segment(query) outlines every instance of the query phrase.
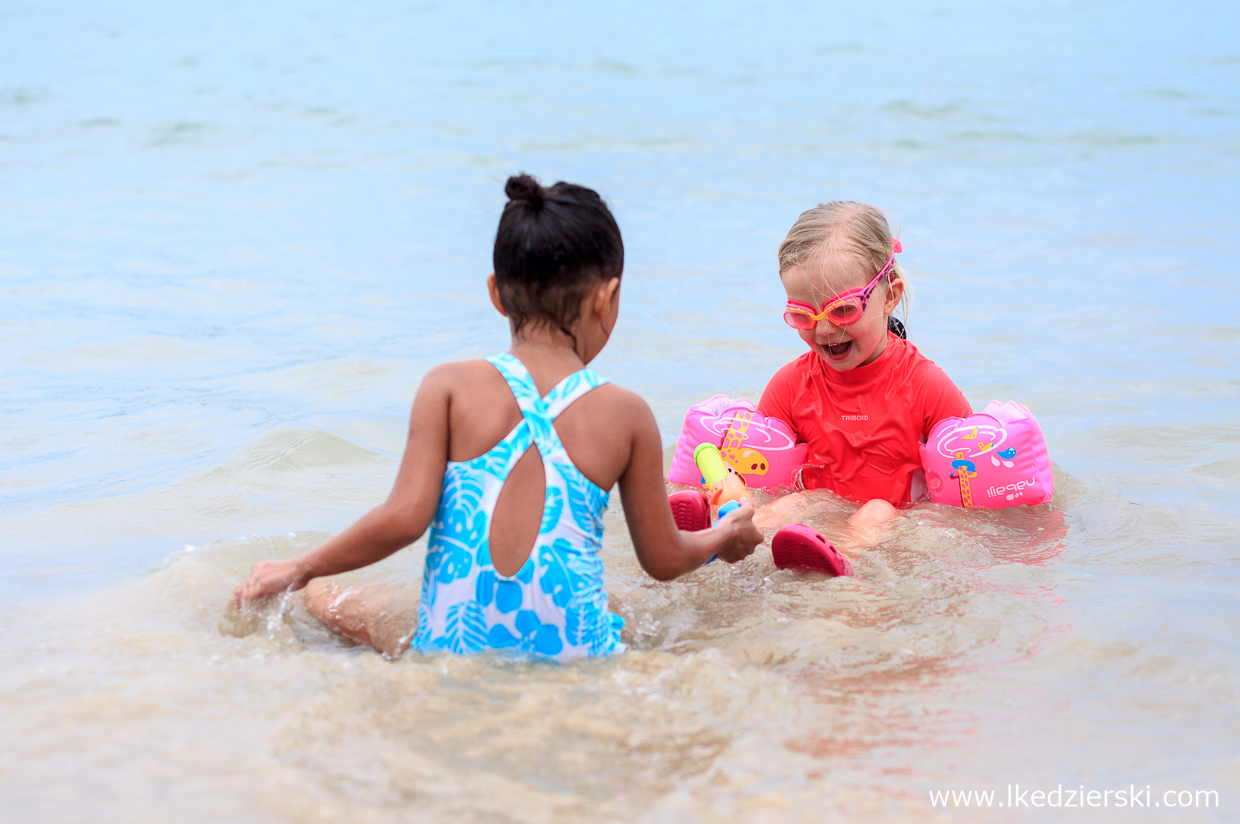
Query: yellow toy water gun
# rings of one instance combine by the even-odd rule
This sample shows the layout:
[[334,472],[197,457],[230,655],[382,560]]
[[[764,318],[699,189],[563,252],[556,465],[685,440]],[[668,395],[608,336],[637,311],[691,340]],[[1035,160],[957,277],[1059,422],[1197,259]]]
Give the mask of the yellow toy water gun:
[[725,462],[718,447],[710,443],[702,443],[694,450],[694,462],[701,473],[704,484],[707,489],[707,499],[713,518],[717,521],[739,507],[741,499],[747,499],[749,496],[744,478]]

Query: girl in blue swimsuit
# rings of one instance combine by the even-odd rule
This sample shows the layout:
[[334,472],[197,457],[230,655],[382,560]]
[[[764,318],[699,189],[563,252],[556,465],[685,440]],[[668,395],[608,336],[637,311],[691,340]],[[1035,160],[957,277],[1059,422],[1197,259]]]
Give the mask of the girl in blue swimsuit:
[[[762,540],[749,503],[711,529],[683,533],[676,528],[663,487],[661,439],[651,410],[637,395],[615,386],[587,367],[606,344],[617,321],[623,258],[621,234],[608,208],[592,189],[561,182],[545,189],[525,174],[507,181],[508,201],[498,227],[488,288],[494,307],[509,320],[513,345],[504,355],[438,366],[424,378],[413,403],[407,446],[391,495],[346,530],[303,556],[258,563],[232,596],[239,609],[281,592],[303,589],[308,610],[330,628],[394,657],[410,645],[417,650],[468,653],[488,649],[509,649],[561,661],[622,651],[621,619],[609,611],[600,552],[609,490],[618,484],[634,549],[643,568],[658,580],[670,580],[697,568],[715,555],[732,564],[748,556]],[[391,588],[380,584],[342,592],[320,578],[373,564],[416,540],[430,529],[415,633],[395,624]]]

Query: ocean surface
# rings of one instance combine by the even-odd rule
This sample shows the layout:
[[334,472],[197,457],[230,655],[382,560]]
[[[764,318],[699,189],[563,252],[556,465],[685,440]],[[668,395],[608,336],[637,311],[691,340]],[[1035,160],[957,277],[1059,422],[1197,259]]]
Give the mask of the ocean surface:
[[[827,821],[1231,821],[1240,818],[1240,150],[1240,5],[1218,2],[868,3],[184,3],[1,0],[0,7],[0,804],[5,822]],[[307,550],[384,498],[394,477],[418,380],[436,363],[504,350],[508,331],[483,289],[506,177],[518,171],[592,185],[612,204],[627,250],[620,326],[595,367],[650,400],[669,446],[688,405],[718,392],[753,398],[802,344],[783,324],[774,249],[800,211],[822,201],[845,198],[882,206],[897,223],[914,292],[910,336],[981,407],[993,399],[1023,401],[1040,419],[1057,469],[1053,505],[983,512],[916,506],[855,559],[856,579],[830,580],[774,570],[768,552],[660,584],[640,572],[614,495],[604,556],[614,607],[626,618],[626,655],[568,666],[412,655],[390,662],[320,629],[295,597],[256,616],[237,616],[225,600],[255,561]],[[1136,792],[1136,807],[1012,808],[1011,787]],[[348,581],[407,580],[415,604],[423,542]],[[822,492],[802,512],[807,522],[836,534],[854,505]],[[935,791],[994,791],[993,808],[936,806]]]

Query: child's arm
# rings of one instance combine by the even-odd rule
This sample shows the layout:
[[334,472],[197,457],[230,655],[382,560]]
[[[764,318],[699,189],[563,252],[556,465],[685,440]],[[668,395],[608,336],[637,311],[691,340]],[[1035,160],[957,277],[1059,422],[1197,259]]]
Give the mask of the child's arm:
[[247,580],[237,588],[232,597],[232,604],[239,608],[277,593],[301,589],[313,578],[341,573],[367,566],[385,558],[418,539],[429,526],[437,509],[448,455],[449,366],[441,366],[427,374],[416,395],[411,413],[407,445],[392,491],[385,502],[373,508],[345,530],[318,547],[298,557],[262,562],[253,567]]
[[754,507],[749,500],[711,529],[691,533],[678,530],[672,516],[662,476],[662,446],[657,424],[649,407],[635,395],[631,395],[631,409],[625,411],[633,424],[633,437],[629,461],[619,480],[619,487],[632,541],[639,561],[646,572],[658,580],[670,580],[700,567],[716,554],[727,563],[735,563],[750,555],[765,538],[752,522]]

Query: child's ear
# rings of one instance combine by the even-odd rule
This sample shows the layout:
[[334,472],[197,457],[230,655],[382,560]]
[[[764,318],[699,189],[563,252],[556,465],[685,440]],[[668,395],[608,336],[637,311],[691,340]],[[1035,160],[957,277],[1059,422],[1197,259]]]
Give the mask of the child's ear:
[[609,316],[613,303],[618,300],[620,282],[620,278],[616,277],[601,281],[595,286],[591,309],[593,314],[602,322]]
[[494,307],[502,316],[507,317],[508,315],[502,304],[498,289],[496,274],[492,271],[487,277],[486,281],[489,294]]
[[884,304],[884,314],[891,314],[898,306],[903,296],[905,285],[902,279],[898,278],[889,280],[886,298]]

